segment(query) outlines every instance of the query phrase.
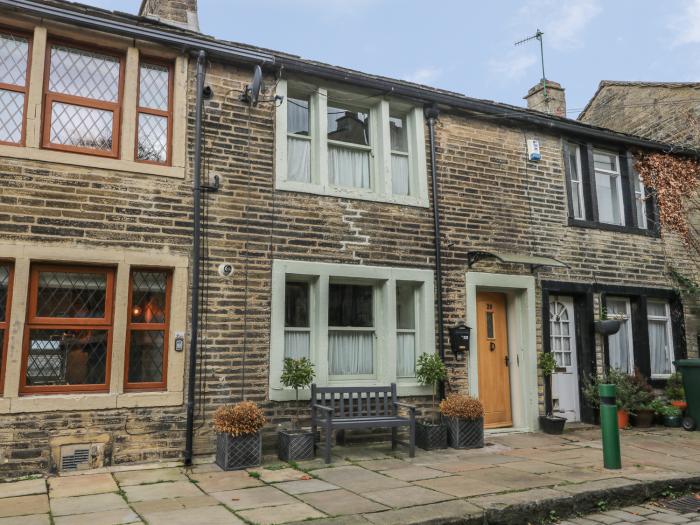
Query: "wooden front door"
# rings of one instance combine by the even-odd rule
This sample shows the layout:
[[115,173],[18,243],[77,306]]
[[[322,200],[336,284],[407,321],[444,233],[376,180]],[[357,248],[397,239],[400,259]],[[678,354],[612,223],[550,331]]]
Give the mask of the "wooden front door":
[[477,294],[477,337],[479,397],[485,408],[484,423],[486,428],[495,428],[512,426],[509,368],[508,336],[506,310],[506,298],[503,293],[484,292]]

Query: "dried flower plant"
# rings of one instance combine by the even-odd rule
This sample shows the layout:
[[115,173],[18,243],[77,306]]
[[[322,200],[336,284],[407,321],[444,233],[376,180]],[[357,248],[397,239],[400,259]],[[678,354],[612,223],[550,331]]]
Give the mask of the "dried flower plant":
[[477,399],[466,395],[458,394],[450,394],[445,399],[440,402],[439,409],[442,415],[446,417],[473,420],[481,419],[484,414],[483,404]]
[[266,421],[263,412],[255,403],[248,401],[244,401],[233,405],[227,405],[219,407],[214,413],[212,426],[217,432],[229,434],[234,437],[256,433],[265,425]]

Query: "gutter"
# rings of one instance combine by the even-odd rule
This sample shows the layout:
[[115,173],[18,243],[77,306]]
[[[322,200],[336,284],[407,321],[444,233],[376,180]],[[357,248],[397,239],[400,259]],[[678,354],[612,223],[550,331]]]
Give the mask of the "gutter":
[[195,124],[193,186],[193,229],[191,303],[191,329],[189,350],[187,402],[186,413],[186,440],[184,454],[184,464],[189,467],[192,463],[193,450],[194,416],[197,354],[199,329],[200,261],[201,251],[201,200],[202,130],[203,94],[204,87],[206,54],[204,50],[200,50],[197,56]]

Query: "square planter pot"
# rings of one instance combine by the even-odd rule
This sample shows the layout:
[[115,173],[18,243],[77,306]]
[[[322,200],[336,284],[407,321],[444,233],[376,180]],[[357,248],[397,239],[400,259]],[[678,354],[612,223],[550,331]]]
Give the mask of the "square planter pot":
[[448,442],[450,447],[460,449],[479,448],[483,448],[484,444],[484,435],[483,418],[476,420],[468,420],[456,418],[443,418],[447,425],[448,435]]
[[549,434],[555,435],[559,435],[563,433],[566,422],[566,418],[561,417],[557,416],[539,416],[539,420],[540,426],[543,432]]
[[217,437],[216,464],[224,470],[238,470],[261,465],[262,455],[262,442],[261,435],[258,431],[257,433],[234,437],[229,434],[219,433]]
[[419,448],[426,450],[434,450],[447,448],[447,427],[444,423],[434,424],[427,422],[422,422],[418,421],[416,424],[415,434],[416,444]]
[[280,430],[278,433],[278,456],[280,460],[287,461],[305,460],[314,458],[315,440],[315,433],[308,431],[294,431]]

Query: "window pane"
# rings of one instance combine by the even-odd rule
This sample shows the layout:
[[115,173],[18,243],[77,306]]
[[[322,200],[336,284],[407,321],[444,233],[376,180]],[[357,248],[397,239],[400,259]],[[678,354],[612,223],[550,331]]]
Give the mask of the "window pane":
[[398,377],[415,377],[415,366],[416,362],[415,349],[415,333],[399,333],[397,336],[397,352],[398,362],[397,373]]
[[285,338],[284,357],[287,358],[297,359],[304,358],[310,359],[310,333],[307,331],[285,331]]
[[[0,264],[0,322],[7,322],[7,311],[6,311],[8,299],[9,282],[9,278],[10,274],[8,265]],[[0,344],[2,344],[2,337],[0,337]]]
[[62,103],[53,102],[50,135],[50,142],[54,144],[67,145],[100,150],[111,151],[113,144],[112,138],[113,122],[113,113],[110,111]]
[[287,131],[290,133],[306,136],[310,135],[309,117],[310,111],[309,99],[304,99],[288,97],[287,102]]
[[161,330],[132,330],[130,336],[128,383],[151,382],[163,382],[164,332]]
[[139,118],[138,141],[138,159],[162,163],[166,162],[167,158],[168,132],[168,118],[144,113],[140,113]]
[[329,145],[328,149],[329,179],[332,185],[340,186],[362,188],[370,188],[370,153],[367,151],[350,149],[333,145]]
[[415,329],[415,286],[411,283],[401,282],[397,282],[396,287],[396,320],[398,329]]
[[574,218],[583,219],[585,218],[582,187],[582,176],[580,166],[580,148],[572,144],[568,145],[569,156],[568,160],[571,188],[571,194],[573,214]]
[[646,207],[645,188],[638,173],[634,172],[633,175],[633,181],[635,193],[635,209],[638,227],[643,228],[647,228],[646,215]]
[[495,338],[494,327],[494,313],[492,312],[486,312],[486,324],[487,338],[489,339],[493,339]]
[[666,325],[666,321],[657,321],[651,320],[648,323],[650,352],[651,360],[651,371],[652,375],[659,375],[670,374],[672,370],[669,354]]
[[663,317],[665,318],[667,314],[666,311],[666,304],[661,302],[657,302],[649,301],[647,304],[647,312],[648,316]]
[[311,182],[310,160],[311,142],[307,139],[299,139],[289,136],[287,142],[287,179],[292,181],[305,182]]
[[599,220],[606,223],[622,225],[620,205],[619,182],[619,177],[597,172],[595,175]]
[[52,385],[77,385],[104,384],[106,380],[106,368],[108,331],[102,330],[31,329],[29,337],[29,346],[26,376],[26,384],[31,386]]
[[131,323],[165,323],[166,303],[167,277],[167,272],[156,272],[134,271],[132,275],[132,296]]
[[392,193],[398,195],[410,195],[409,161],[408,155],[396,154],[391,154]]
[[0,89],[0,141],[5,142],[17,143],[21,142],[23,118],[25,101],[25,94],[23,93]]
[[625,373],[632,373],[630,360],[631,354],[631,342],[629,336],[629,323],[631,322],[627,315],[628,310],[627,305],[627,301],[616,299],[608,299],[607,304],[607,312],[610,317],[620,319],[621,321],[621,327],[617,333],[608,336],[609,352],[609,361],[611,367]]
[[405,117],[390,117],[389,122],[390,130],[391,148],[393,151],[408,152],[408,146],[406,122]]
[[307,328],[310,326],[309,321],[309,287],[308,283],[298,282],[287,282],[285,288],[285,327],[300,327]]
[[328,139],[362,145],[369,145],[369,114],[367,113],[348,110],[341,107],[332,107],[329,102],[327,111],[328,123]]
[[37,317],[73,318],[101,318],[105,317],[106,287],[106,275],[102,273],[76,272],[44,271],[39,274],[37,298]]
[[328,325],[334,327],[373,327],[373,290],[372,286],[362,285],[330,284],[329,289],[329,306]]
[[373,332],[353,332],[331,331],[329,334],[329,371],[330,375],[364,375],[373,373],[373,365],[374,361],[373,352],[373,342],[374,336]]
[[599,152],[594,152],[594,161],[595,169],[601,169],[611,171],[617,171],[617,159],[616,155]]
[[51,67],[49,83],[49,91],[109,102],[117,102],[119,90],[120,70],[120,61],[115,57],[87,51],[60,46],[53,46],[51,50]]
[[165,66],[150,64],[141,64],[140,69],[139,96],[139,106],[141,107],[165,111],[169,110],[169,69]]
[[24,38],[7,34],[0,34],[0,83],[10,84],[20,86],[25,86],[27,74],[28,52],[29,47],[28,40]]

